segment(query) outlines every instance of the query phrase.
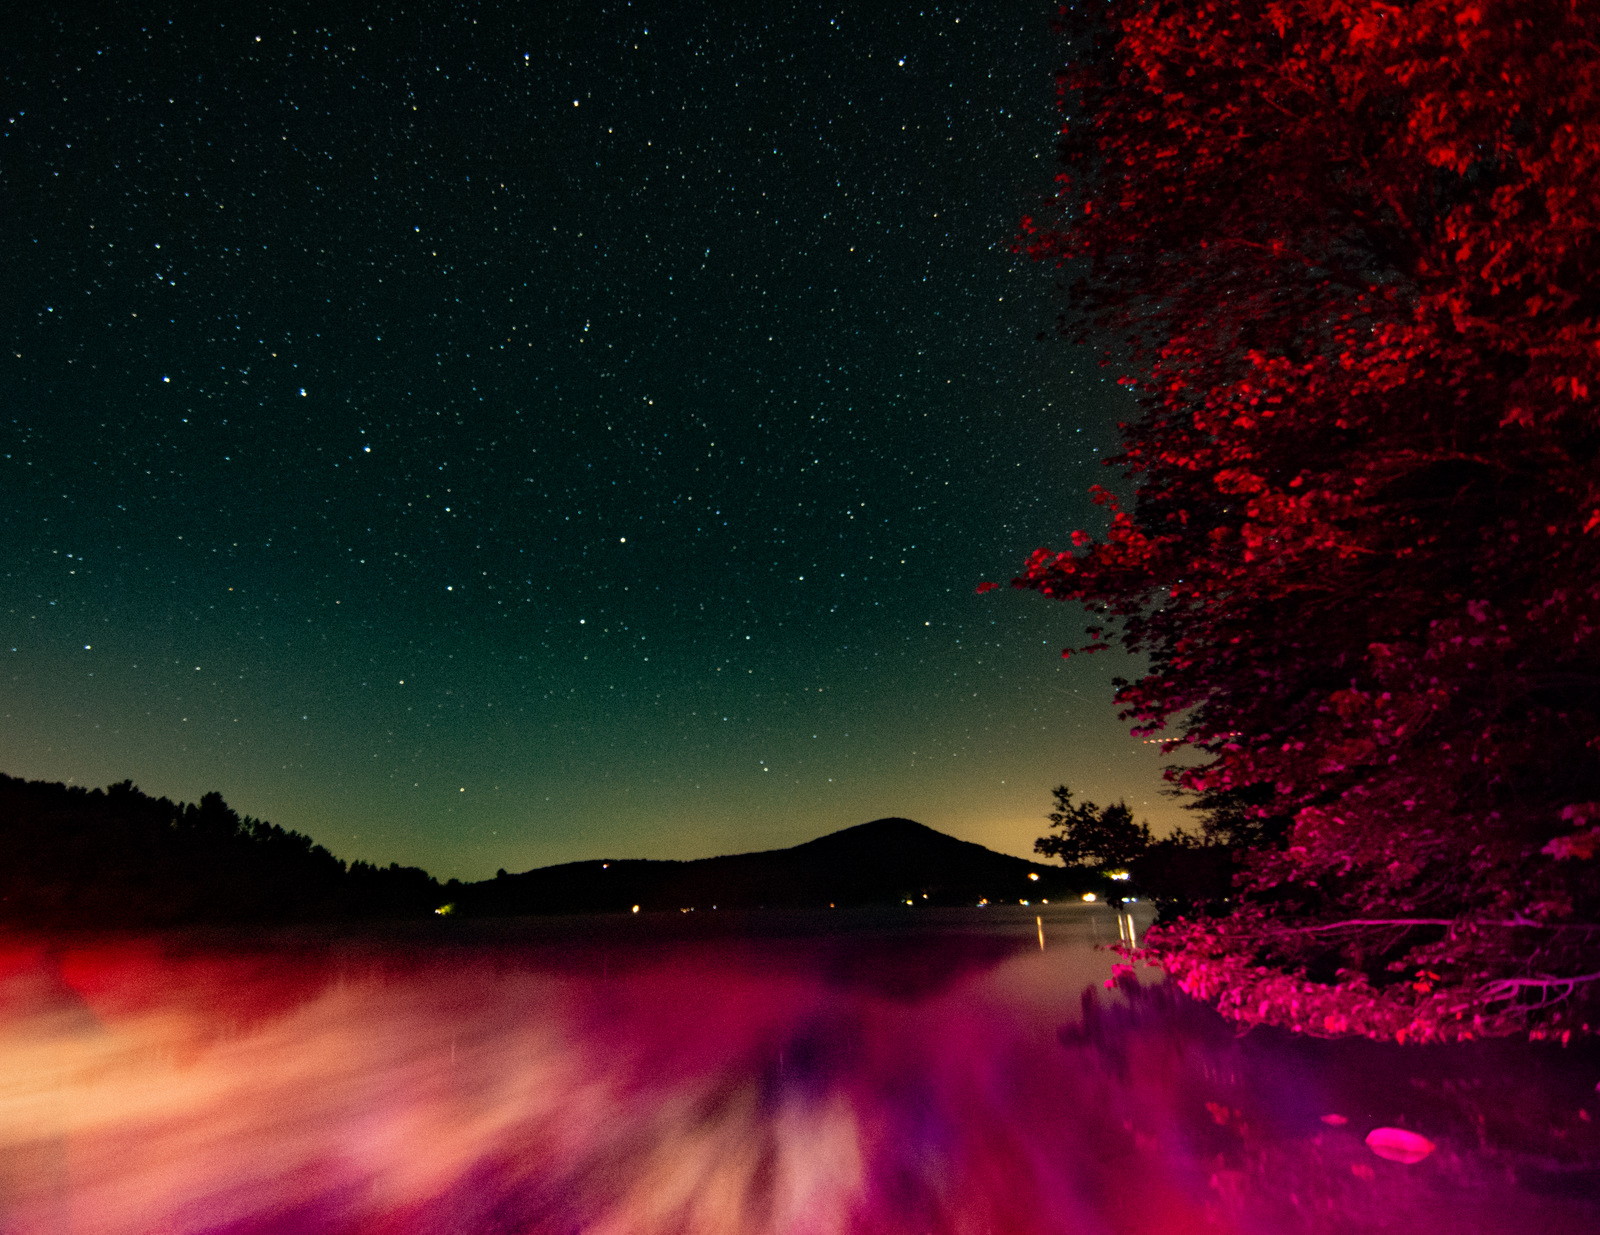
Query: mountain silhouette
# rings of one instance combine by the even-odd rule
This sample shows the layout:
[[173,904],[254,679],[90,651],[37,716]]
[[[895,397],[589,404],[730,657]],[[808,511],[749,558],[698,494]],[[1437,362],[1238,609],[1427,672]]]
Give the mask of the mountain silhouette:
[[659,860],[590,860],[540,868],[461,886],[456,899],[459,912],[474,915],[523,915],[629,911],[637,904],[643,911],[846,906],[903,903],[945,905],[1030,901],[1076,894],[1078,873],[1007,855],[950,836],[906,818],[886,818],[848,828],[790,848],[681,861]]
[[100,789],[0,776],[0,924],[42,929],[114,929],[208,924],[344,922],[430,918],[445,903],[465,916],[492,917],[719,909],[994,904],[1071,897],[1095,885],[1093,874],[1007,856],[903,818],[882,818],[789,848],[684,861],[601,859],[546,867],[469,884],[438,881],[421,868],[342,861],[309,837],[235,812],[214,792],[189,805],[144,795],[129,780]]

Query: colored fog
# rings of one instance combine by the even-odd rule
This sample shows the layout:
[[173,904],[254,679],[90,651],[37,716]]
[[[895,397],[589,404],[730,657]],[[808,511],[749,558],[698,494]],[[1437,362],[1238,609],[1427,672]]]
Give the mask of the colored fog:
[[[447,922],[436,936],[176,938],[12,944],[0,961],[0,1229],[7,1233],[586,1232],[607,1235],[866,1232],[953,1233],[1342,1231],[1481,1232],[1600,1229],[1592,1057],[1514,1054],[1499,1045],[1455,1054],[1232,1036],[1201,1010],[1150,985],[1106,988],[1115,957],[1091,945],[1116,938],[1115,918],[1102,907],[913,912],[842,920],[744,920],[737,931],[653,918],[497,929]],[[1397,1130],[1384,1146],[1435,1146],[1416,1162],[1380,1155],[1365,1140],[1377,1127]]]

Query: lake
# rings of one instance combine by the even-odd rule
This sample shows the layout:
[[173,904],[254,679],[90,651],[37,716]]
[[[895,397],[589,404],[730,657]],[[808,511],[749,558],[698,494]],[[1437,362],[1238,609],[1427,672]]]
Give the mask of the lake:
[[[608,1235],[877,1232],[1045,1235],[1054,1232],[1600,1232],[1600,1060],[1594,1052],[1492,1042],[1449,1049],[1302,1040],[1258,1030],[1242,1037],[1150,975],[1109,990],[1119,919],[1107,906],[1076,905],[435,922],[345,934],[278,930],[0,943],[0,1233],[604,1233]],[[1434,1150],[1412,1165],[1377,1156],[1364,1140],[1378,1126],[1425,1137]]]

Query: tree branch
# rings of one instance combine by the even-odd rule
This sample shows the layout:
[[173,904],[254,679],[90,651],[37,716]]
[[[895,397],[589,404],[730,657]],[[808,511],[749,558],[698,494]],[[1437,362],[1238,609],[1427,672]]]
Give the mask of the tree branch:
[[1583,984],[1600,981],[1600,972],[1564,977],[1524,978],[1510,978],[1497,980],[1484,988],[1485,997],[1490,1000],[1514,997],[1525,989],[1540,990],[1545,996],[1534,1006],[1542,1007],[1570,998],[1575,987]]
[[1480,926],[1492,926],[1506,928],[1524,928],[1557,931],[1569,930],[1600,931],[1600,924],[1588,923],[1555,923],[1541,922],[1520,916],[1501,920],[1445,918],[1352,919],[1310,926],[1282,928],[1289,933],[1311,933],[1361,927]]

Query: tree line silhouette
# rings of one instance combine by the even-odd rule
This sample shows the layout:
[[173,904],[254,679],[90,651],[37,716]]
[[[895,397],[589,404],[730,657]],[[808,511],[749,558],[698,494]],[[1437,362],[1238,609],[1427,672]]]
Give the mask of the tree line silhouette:
[[343,861],[307,836],[234,811],[216,791],[193,805],[147,795],[126,780],[102,790],[0,776],[0,922],[38,928],[115,928],[414,916],[431,912],[449,892],[421,868]]
[[236,812],[214,791],[192,805],[149,796],[126,780],[102,790],[0,776],[0,924],[33,929],[118,929],[261,923],[347,922],[444,916],[485,917],[725,909],[991,904],[1073,899],[1104,881],[992,851],[898,817],[871,821],[786,849],[683,861],[593,860],[546,867],[475,882],[440,881],[421,868],[343,861],[308,836]]

